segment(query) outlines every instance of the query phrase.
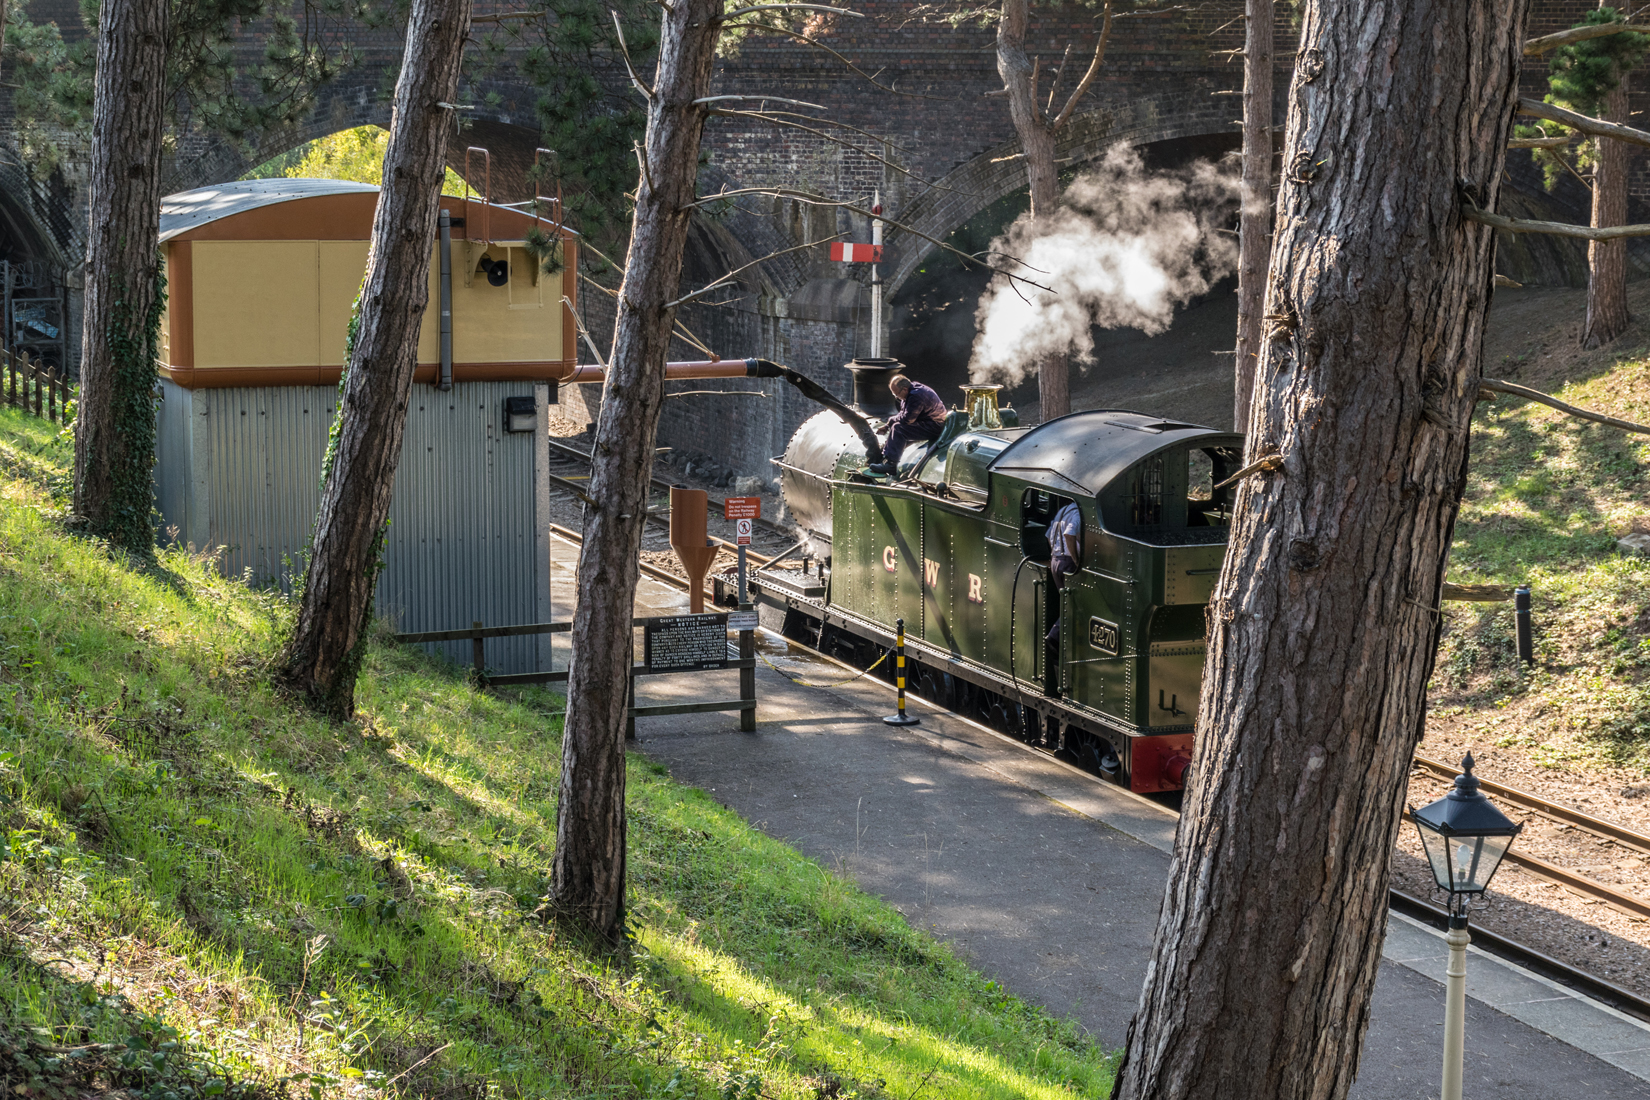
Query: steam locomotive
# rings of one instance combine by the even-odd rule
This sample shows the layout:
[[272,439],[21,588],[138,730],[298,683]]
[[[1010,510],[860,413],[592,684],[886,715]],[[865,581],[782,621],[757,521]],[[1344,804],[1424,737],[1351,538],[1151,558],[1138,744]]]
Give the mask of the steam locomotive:
[[[1220,484],[1242,466],[1242,436],[1128,411],[1082,411],[1026,429],[997,400],[996,387],[973,387],[932,445],[909,447],[889,477],[866,474],[867,446],[894,408],[885,381],[900,368],[894,360],[855,360],[853,421],[839,410],[821,412],[798,429],[779,464],[786,507],[805,540],[798,550],[751,575],[752,598],[783,613],[785,634],[865,667],[892,642],[903,619],[910,683],[916,692],[1142,793],[1177,790],[1185,782],[1199,702],[1205,646],[1205,610],[1225,552],[1233,490]],[[1081,512],[1080,569],[1058,587],[1050,574],[1049,524],[1065,505],[1075,503]]]

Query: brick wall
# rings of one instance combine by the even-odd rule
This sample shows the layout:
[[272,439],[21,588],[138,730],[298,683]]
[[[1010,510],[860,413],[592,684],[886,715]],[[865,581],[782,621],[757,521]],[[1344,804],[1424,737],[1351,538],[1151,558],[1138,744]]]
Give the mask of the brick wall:
[[[999,88],[991,30],[914,23],[908,3],[870,0],[855,7],[865,19],[833,17],[817,40],[852,61],[859,74],[823,51],[782,38],[751,39],[720,61],[715,81],[718,94],[782,97],[819,105],[824,112],[770,105],[827,120],[852,149],[807,131],[744,118],[714,118],[707,131],[700,192],[753,187],[785,188],[862,206],[879,189],[889,218],[909,224],[916,234],[889,228],[883,273],[890,297],[932,246],[923,237],[942,238],[998,198],[1025,186],[1004,100],[986,95]],[[788,197],[747,196],[702,216],[683,287],[699,286],[732,268],[758,259],[725,305],[686,310],[685,322],[720,355],[771,357],[847,393],[841,364],[870,347],[867,270],[829,262],[823,247],[771,254],[832,238],[869,240],[865,217]],[[1060,157],[1079,164],[1119,141],[1146,143],[1236,131],[1239,89],[1242,64],[1227,52],[1242,47],[1241,0],[1215,0],[1191,10],[1117,21],[1100,81],[1060,138]],[[258,161],[315,137],[367,122],[385,126],[402,43],[394,28],[349,31],[361,63],[322,92],[308,120],[286,132],[266,134],[249,150],[188,132],[167,172],[176,190],[235,177]],[[668,399],[659,443],[717,457],[737,471],[767,476],[766,462],[813,407],[776,383],[695,383],[693,389],[762,389],[767,396],[691,396]],[[494,197],[506,201],[527,197],[521,177],[539,140],[533,109],[537,92],[512,77],[508,64],[463,89],[474,122],[449,157],[457,165],[467,144],[485,144],[494,154]],[[83,253],[84,200],[73,163],[46,183],[25,181],[6,166],[0,157],[0,202],[7,217],[30,225],[71,270]],[[1036,8],[1028,45],[1052,65],[1072,42],[1074,70],[1098,33],[1094,9]],[[1544,197],[1523,154],[1515,154],[1509,173],[1524,205],[1585,221],[1585,199],[1566,190]],[[1575,278],[1577,250],[1568,244],[1522,242],[1506,254],[1548,282]],[[1538,0],[1529,31],[1535,35],[1571,25],[1594,5],[1586,0]],[[1287,100],[1293,11],[1280,4],[1277,25],[1280,59],[1276,112],[1281,125]],[[70,36],[79,32],[76,0],[31,0],[33,18],[56,18]],[[584,293],[586,320],[604,348],[611,334],[611,302]],[[1650,156],[1635,157],[1632,191],[1650,221]],[[568,415],[593,416],[600,394],[566,389]],[[1544,94],[1546,63],[1531,58],[1524,73],[1525,94]],[[0,148],[12,153],[9,92],[0,87]],[[1650,112],[1650,78],[1641,71],[1632,109]],[[514,0],[477,0],[477,15],[520,9]],[[615,58],[593,60],[604,80],[625,83]],[[260,46],[255,26],[240,43],[249,60]],[[672,355],[698,359],[704,353],[682,344]]]

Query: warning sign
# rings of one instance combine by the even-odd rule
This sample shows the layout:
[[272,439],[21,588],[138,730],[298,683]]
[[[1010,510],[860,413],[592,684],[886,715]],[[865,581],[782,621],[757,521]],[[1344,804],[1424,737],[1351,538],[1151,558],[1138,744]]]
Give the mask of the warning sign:
[[753,521],[748,518],[741,518],[736,521],[736,546],[747,546],[751,544],[751,540]]
[[724,502],[724,516],[730,520],[753,520],[761,517],[761,496],[756,496],[726,498]]

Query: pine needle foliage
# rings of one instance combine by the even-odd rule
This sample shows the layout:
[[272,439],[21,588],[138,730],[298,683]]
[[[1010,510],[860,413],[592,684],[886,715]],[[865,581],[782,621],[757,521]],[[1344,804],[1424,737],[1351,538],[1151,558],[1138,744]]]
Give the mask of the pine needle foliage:
[[[1634,32],[1621,32],[1557,48],[1549,62],[1549,102],[1594,117],[1602,110],[1604,98],[1615,89],[1650,48],[1650,35]],[[1545,187],[1550,193],[1565,175],[1590,170],[1595,157],[1596,143],[1591,139],[1574,146],[1534,150],[1535,161],[1542,166]],[[1569,132],[1560,123],[1546,122],[1515,127],[1515,137],[1555,137]],[[1602,7],[1589,11],[1575,27],[1592,26],[1626,21],[1625,15],[1616,8]]]

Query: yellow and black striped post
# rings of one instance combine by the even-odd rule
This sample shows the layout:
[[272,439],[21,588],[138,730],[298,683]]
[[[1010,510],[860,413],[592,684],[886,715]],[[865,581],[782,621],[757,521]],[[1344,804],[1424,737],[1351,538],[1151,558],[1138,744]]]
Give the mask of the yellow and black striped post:
[[907,726],[919,724],[921,720],[908,714],[906,708],[906,677],[905,638],[903,618],[896,620],[896,655],[895,678],[897,693],[897,713],[882,719],[887,724],[897,726]]

